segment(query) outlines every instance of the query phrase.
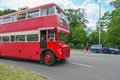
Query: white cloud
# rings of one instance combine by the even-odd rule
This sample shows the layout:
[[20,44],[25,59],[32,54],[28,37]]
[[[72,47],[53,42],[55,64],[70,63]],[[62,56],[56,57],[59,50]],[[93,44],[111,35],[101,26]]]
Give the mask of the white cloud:
[[[34,7],[46,3],[46,2],[49,2],[50,0],[35,0],[33,1],[33,0],[4,0],[4,1],[3,0],[0,6],[2,5],[5,8],[7,7],[8,8],[16,9],[17,10],[18,8],[27,6],[31,8],[31,7]],[[5,7],[5,6],[7,6]]]
[[[93,29],[93,31],[96,27],[96,23],[99,19],[100,15],[99,17],[99,12],[100,6],[95,2],[91,2],[91,0],[85,0],[85,2],[81,5],[83,6],[78,6],[84,8],[86,10],[87,18],[90,23],[86,24],[88,27],[89,28]],[[105,12],[109,10],[110,7],[108,8],[110,2],[114,1],[112,0],[103,0],[105,1],[101,0],[98,0],[101,5],[101,18],[103,16]],[[102,5],[104,5],[108,6],[106,7]]]
[[87,26],[87,28],[91,28],[93,30],[97,29],[96,28],[95,24],[96,26],[96,22],[91,22],[86,24]]
[[65,8],[76,8],[76,6],[70,1],[72,0],[0,0],[1,1],[0,4],[0,9],[2,10],[7,8],[16,9],[17,10],[19,8],[23,7],[28,6],[29,8],[37,6],[48,3],[53,3],[53,2],[59,5],[60,7]]

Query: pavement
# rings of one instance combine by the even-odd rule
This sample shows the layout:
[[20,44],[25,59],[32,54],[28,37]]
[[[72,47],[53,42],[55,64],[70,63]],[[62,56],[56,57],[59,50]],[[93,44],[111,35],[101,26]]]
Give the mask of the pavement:
[[12,59],[4,58],[0,59],[0,62],[4,62],[5,63],[10,64],[24,68],[28,70],[31,70],[46,76],[50,78],[52,80],[120,80],[120,62],[119,64],[120,59],[120,55],[103,54],[99,53],[93,53],[87,54],[89,53],[84,53],[84,52],[78,49],[71,49],[71,55],[70,59],[68,59],[65,63],[61,62],[57,62],[54,66],[48,66],[41,64],[38,63],[40,62],[32,61],[22,60],[16,59]]

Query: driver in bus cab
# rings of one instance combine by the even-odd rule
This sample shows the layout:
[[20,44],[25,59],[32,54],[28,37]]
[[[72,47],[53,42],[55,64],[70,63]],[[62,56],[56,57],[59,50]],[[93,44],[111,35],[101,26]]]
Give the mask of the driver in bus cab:
[[48,41],[54,41],[54,39],[51,39],[50,35],[49,34]]

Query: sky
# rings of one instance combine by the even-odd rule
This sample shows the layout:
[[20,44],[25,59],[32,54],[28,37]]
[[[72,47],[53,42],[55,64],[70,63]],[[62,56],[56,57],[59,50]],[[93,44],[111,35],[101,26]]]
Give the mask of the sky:
[[[96,26],[95,26],[97,21],[99,20],[99,7],[98,3],[94,0],[0,0],[0,10],[9,9],[7,8],[12,9],[19,10],[17,9],[23,7],[28,6],[30,8],[34,7],[48,3],[55,3],[61,7],[61,8],[66,9],[72,8],[73,9],[84,8],[86,13],[87,19],[87,20],[90,22],[86,24],[88,28],[90,28],[94,30]],[[110,2],[114,0],[97,0],[101,5],[101,16],[103,16],[103,14],[107,11],[113,12],[111,11],[114,10],[114,7],[109,5]]]

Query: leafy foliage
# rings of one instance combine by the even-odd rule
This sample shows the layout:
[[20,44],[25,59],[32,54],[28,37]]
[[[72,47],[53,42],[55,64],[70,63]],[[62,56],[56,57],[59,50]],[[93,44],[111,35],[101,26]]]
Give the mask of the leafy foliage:
[[116,0],[111,2],[110,1],[110,5],[114,6],[116,8],[120,8],[120,0]]
[[[120,33],[120,0],[117,0],[112,2],[109,4],[115,7],[115,10],[112,11],[112,13],[106,12],[103,17],[102,17],[100,21],[101,21],[101,38],[102,44],[109,46],[116,46],[117,45],[120,49],[120,36],[119,31]],[[89,36],[91,41],[92,43],[93,41],[92,45],[93,44],[97,42],[93,40],[96,40],[93,38],[96,38],[97,40],[98,34],[98,28],[96,28],[96,31],[92,32],[93,33]]]
[[[0,9],[0,16],[5,15],[10,13],[17,12],[17,10],[10,9],[6,9],[2,11]],[[23,7],[18,9],[19,11],[22,10],[28,9],[28,7]]]
[[108,27],[109,25],[108,30],[110,36],[108,37],[112,37],[111,38],[110,42],[112,42],[112,45],[120,44],[120,33],[119,35],[120,29],[120,24],[119,26],[120,22],[120,8],[117,8],[117,9],[113,11],[111,15],[112,15],[112,18],[110,24],[109,23]]
[[0,11],[0,16],[5,15],[11,13],[16,12],[16,10],[8,9],[4,9],[6,10]]
[[75,27],[79,24],[85,27],[85,23],[87,23],[88,22],[86,18],[85,10],[84,9],[80,9],[80,8],[76,10],[74,9],[65,9],[65,11],[67,14],[68,21],[70,22],[70,26],[73,27]]
[[67,17],[69,22],[70,28],[70,33],[67,38],[66,42],[71,46],[80,46],[85,42],[87,41],[87,35],[85,29],[86,25],[84,24],[88,22],[86,19],[86,15],[84,9],[76,9],[78,10],[72,9],[66,9],[65,12],[67,13]]

